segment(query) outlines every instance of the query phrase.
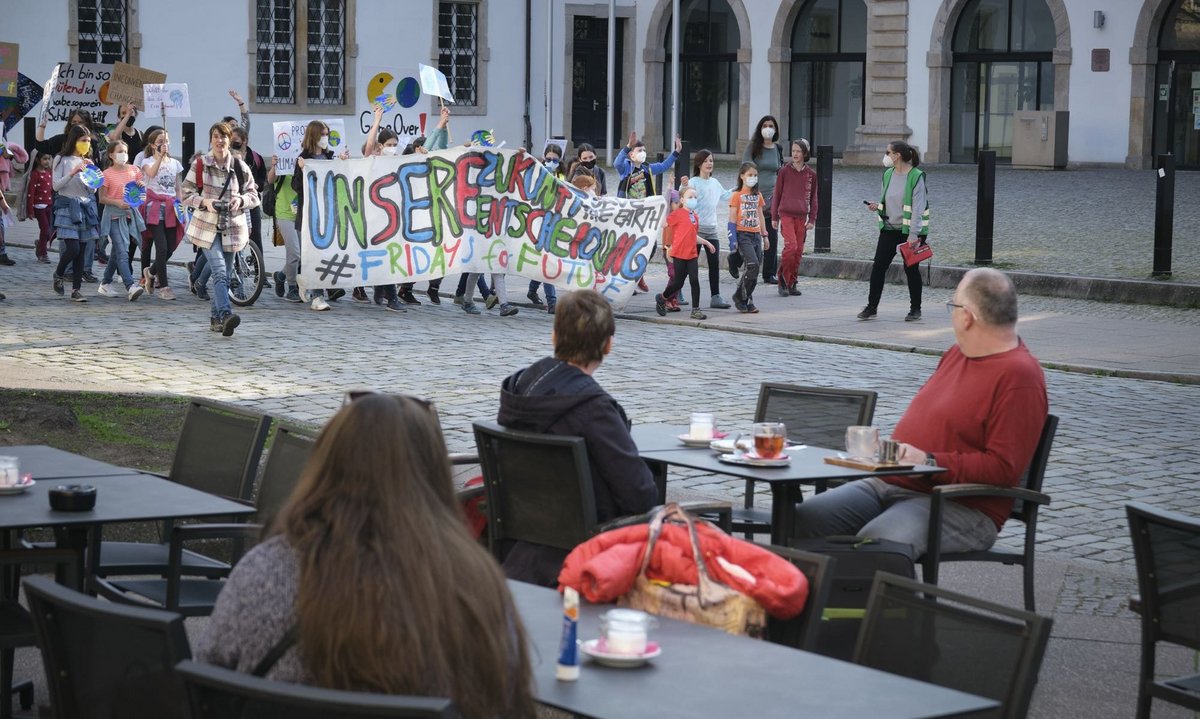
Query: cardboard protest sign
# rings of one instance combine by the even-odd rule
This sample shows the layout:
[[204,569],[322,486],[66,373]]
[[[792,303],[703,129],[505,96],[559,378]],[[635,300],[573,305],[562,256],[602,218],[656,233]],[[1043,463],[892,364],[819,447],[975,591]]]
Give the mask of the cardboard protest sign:
[[66,121],[73,110],[84,110],[90,114],[96,126],[103,127],[115,120],[115,110],[108,98],[113,65],[85,63],[59,63],[55,69],[44,112],[46,122]]
[[417,73],[394,68],[367,67],[362,69],[360,84],[366,88],[359,116],[360,132],[365,135],[370,131],[375,106],[383,106],[384,112],[380,127],[393,129],[399,137],[399,143],[402,147],[421,135],[425,135],[428,114],[416,107],[422,96],[421,84]]
[[[289,175],[293,173],[295,162],[302,150],[303,137],[309,121],[285,121],[272,123],[274,140],[273,153],[277,160],[276,175]],[[338,155],[347,148],[347,138],[343,119],[326,119],[322,120],[330,129],[329,145],[331,151]]]
[[132,102],[139,111],[146,111],[143,86],[147,84],[160,84],[165,83],[167,77],[165,73],[158,72],[122,62],[115,62],[113,67],[108,94],[108,99],[111,104],[123,106]]
[[160,84],[143,84],[144,109],[147,114],[170,117],[191,117],[188,87],[186,83],[164,83]]
[[6,98],[0,97],[0,119],[3,125],[3,134],[5,135],[29,112],[43,100],[43,88],[31,79],[23,74],[18,73],[17,94],[15,98]]
[[505,273],[552,284],[563,289],[595,288],[620,307],[628,300],[645,271],[665,223],[668,208],[662,196],[638,200],[604,197],[592,198],[554,176],[527,153],[487,148],[459,148],[431,153],[337,161],[307,161],[303,170],[304,214],[300,230],[302,285],[317,288],[368,286],[427,280],[464,272]]
[[19,45],[14,43],[0,42],[0,97],[12,98],[17,97]]
[[446,101],[453,103],[454,99],[449,89],[447,80],[444,74],[436,68],[419,63],[418,67],[421,89],[425,94],[439,97]]

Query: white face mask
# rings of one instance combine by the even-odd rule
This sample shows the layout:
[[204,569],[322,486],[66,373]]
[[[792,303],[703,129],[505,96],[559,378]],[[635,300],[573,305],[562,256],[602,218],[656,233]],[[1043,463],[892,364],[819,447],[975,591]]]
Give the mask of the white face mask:
[[748,187],[752,188],[756,186],[758,182],[758,175],[748,176],[744,178],[744,184]]
[[643,150],[635,150],[630,156],[632,161],[639,164],[645,161],[646,157],[646,152]]
[[397,146],[384,146],[381,151],[383,155],[388,156],[392,156],[396,155],[398,150]]
[[772,140],[775,136],[775,132],[774,128],[768,126],[761,129],[761,134],[764,139],[768,141]]
[[322,136],[319,141],[318,145],[321,149],[325,150],[329,149],[329,138],[326,136]]
[[120,164],[124,164],[128,162],[128,153],[123,152],[121,153],[116,153],[112,156],[114,161]]
[[894,165],[894,161],[890,154],[885,154],[882,161],[885,168],[892,168]]

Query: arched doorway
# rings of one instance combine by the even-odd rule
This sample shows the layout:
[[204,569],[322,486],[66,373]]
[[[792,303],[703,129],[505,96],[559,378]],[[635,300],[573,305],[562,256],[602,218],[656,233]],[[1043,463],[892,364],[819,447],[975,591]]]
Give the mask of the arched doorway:
[[[741,75],[738,58],[741,41],[738,19],[726,0],[685,0],[681,3],[680,66],[680,134],[695,147],[703,147],[718,153],[735,153],[740,124]],[[672,24],[668,19],[663,39],[665,54],[662,85],[666,90],[662,111],[662,136],[664,149],[671,147],[671,42]]]
[[1000,162],[1012,160],[1013,114],[1020,110],[1054,110],[1055,82],[1053,56],[1056,40],[1055,23],[1045,0],[968,0],[955,27],[952,44],[953,56],[950,111],[950,162],[974,163],[979,150],[993,150]]
[[862,0],[808,0],[796,18],[791,35],[789,138],[808,138],[813,146],[833,145],[835,156],[840,157],[847,146],[853,141],[855,128],[863,124],[867,28],[867,6]]
[[1155,75],[1156,98],[1154,103],[1153,154],[1175,154],[1178,167],[1200,170],[1200,0],[1175,0],[1165,15],[1158,37],[1158,59]]

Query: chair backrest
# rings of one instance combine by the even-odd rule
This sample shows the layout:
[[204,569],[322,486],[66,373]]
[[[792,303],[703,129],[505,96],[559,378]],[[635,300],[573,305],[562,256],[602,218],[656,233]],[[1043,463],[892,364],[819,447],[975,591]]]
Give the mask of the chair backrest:
[[176,613],[101,601],[57,584],[46,577],[29,577],[24,584],[43,657],[55,716],[79,719],[108,719],[112,716],[186,719],[188,712],[183,687],[173,670],[177,663],[192,656],[181,616]]
[[[1019,486],[1038,492],[1042,491],[1043,481],[1059,420],[1057,416],[1048,414],[1044,423],[1037,447],[1028,467],[1020,480]],[[1038,505],[1018,499],[1014,503],[1009,517],[1029,524],[1033,513],[1037,511]]]
[[396,717],[430,719],[446,719],[459,716],[451,700],[443,698],[403,696],[334,690],[274,681],[232,670],[188,660],[181,662],[175,670],[186,688],[192,711],[192,719],[323,719],[334,717],[340,719],[356,719],[360,717]]
[[248,501],[252,493],[261,455],[270,426],[271,418],[267,415],[228,405],[193,397],[186,415],[172,464],[170,480],[219,496]]
[[855,652],[855,663],[1000,701],[1003,706],[994,716],[1006,719],[1026,716],[1053,621],[1037,615],[882,572],[875,577]]
[[569,550],[589,538],[597,522],[595,498],[584,438],[557,436],[509,430],[493,422],[473,422],[487,496],[489,528],[489,545],[498,557],[501,540],[525,541]]
[[1132,538],[1142,607],[1143,631],[1151,631],[1150,641],[1164,640],[1200,651],[1200,519],[1156,508],[1138,502],[1126,505],[1128,521]]
[[809,651],[816,651],[818,634],[829,595],[833,569],[836,560],[828,556],[785,547],[772,545],[767,548],[794,564],[806,577],[808,584],[808,595],[803,611],[797,616],[788,620],[768,620],[768,638],[773,642]]
[[257,521],[264,525],[268,524],[290,497],[308,460],[315,442],[315,434],[307,430],[277,422],[274,436],[259,483],[256,501]]
[[755,422],[781,422],[785,424],[789,442],[801,442],[814,446],[836,449],[844,447],[846,427],[872,423],[877,395],[874,391],[811,387],[768,382],[761,385],[755,416]]

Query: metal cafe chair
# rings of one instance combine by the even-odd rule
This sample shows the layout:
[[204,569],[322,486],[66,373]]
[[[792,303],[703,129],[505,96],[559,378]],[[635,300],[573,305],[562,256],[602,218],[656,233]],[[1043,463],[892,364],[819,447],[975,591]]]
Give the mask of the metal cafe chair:
[[1137,570],[1139,596],[1131,600],[1130,607],[1142,616],[1141,655],[1137,715],[1141,719],[1149,718],[1153,698],[1184,706],[1193,711],[1200,711],[1200,674],[1155,680],[1156,650],[1160,642],[1182,646],[1200,652],[1200,519],[1132,502],[1126,508]]
[[336,690],[275,681],[224,668],[188,660],[179,663],[175,670],[185,686],[192,712],[191,719],[304,719],[390,717],[418,719],[451,719],[459,716],[452,702],[445,698],[385,694]]
[[1025,718],[1051,630],[1051,619],[880,571],[874,579],[853,661],[864,666],[997,700],[1002,704],[998,711],[990,715],[1002,719]]

